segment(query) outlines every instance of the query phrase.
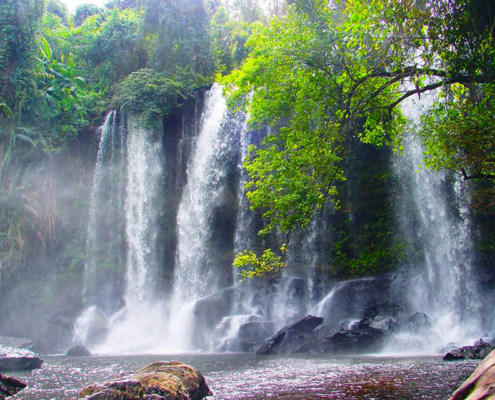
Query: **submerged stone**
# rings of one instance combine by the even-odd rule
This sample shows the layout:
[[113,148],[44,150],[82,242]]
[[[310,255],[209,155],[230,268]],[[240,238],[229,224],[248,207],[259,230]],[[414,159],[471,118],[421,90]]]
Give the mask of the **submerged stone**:
[[43,360],[40,356],[33,352],[29,350],[4,346],[0,345],[0,372],[29,370],[33,369],[42,368]]
[[204,378],[200,372],[194,368],[179,361],[169,361],[167,362],[156,362],[140,369],[133,374],[103,383],[89,386],[83,389],[78,397],[87,400],[112,400],[116,399],[123,400],[149,400],[153,399],[158,400],[200,400],[212,394]]

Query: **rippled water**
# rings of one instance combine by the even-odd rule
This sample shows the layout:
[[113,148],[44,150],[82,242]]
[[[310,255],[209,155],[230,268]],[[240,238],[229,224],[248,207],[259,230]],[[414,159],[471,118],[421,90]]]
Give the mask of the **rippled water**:
[[135,370],[153,361],[179,359],[199,369],[204,375],[214,395],[211,400],[230,399],[342,399],[348,400],[361,399],[391,399],[396,400],[429,399],[433,400],[446,399],[473,371],[477,365],[477,361],[445,362],[439,357],[404,358],[378,357],[339,357],[320,355],[311,355],[284,357],[262,357],[251,354],[188,354],[190,355],[158,356],[95,357],[89,358],[47,357],[43,369],[14,375],[28,383],[29,388],[18,394],[15,399],[35,400],[64,399],[75,398],[82,387],[116,377],[119,374]]

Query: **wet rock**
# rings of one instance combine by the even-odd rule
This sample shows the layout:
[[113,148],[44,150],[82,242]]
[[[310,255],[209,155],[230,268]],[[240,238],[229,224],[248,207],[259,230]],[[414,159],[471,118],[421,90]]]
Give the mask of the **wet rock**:
[[437,352],[440,354],[445,354],[449,352],[458,348],[459,348],[459,343],[451,342],[450,342],[443,346],[437,349]]
[[206,349],[209,347],[209,341],[208,332],[214,329],[223,318],[231,314],[231,308],[234,300],[235,292],[235,288],[227,288],[217,293],[197,301],[194,307],[193,312],[195,316],[195,325],[193,329],[193,339],[195,347]]
[[81,357],[85,357],[92,356],[92,353],[85,347],[81,345],[78,345],[68,350],[66,354],[68,356]]
[[202,374],[194,368],[179,361],[170,361],[168,362],[156,362],[145,367],[135,372],[134,374],[100,384],[88,386],[81,391],[78,398],[82,398],[88,400],[134,400],[138,399],[149,400],[153,399],[158,400],[199,400],[212,395]]
[[473,359],[483,359],[491,352],[495,349],[490,343],[487,343],[480,339],[480,340],[478,345],[461,347],[450,351],[442,358],[448,361],[454,360]]
[[25,349],[30,350],[36,353],[41,354],[47,354],[48,349],[44,343],[40,340],[32,340],[28,338],[10,337],[4,336],[0,336],[0,345],[17,348]]
[[385,338],[398,329],[398,323],[392,318],[379,315],[373,318],[364,318],[354,325],[352,329],[344,329],[324,339],[322,344],[325,352],[332,352],[336,353],[349,352],[359,353],[379,350],[384,342]]
[[288,354],[306,352],[312,351],[321,352],[320,339],[311,333],[323,322],[323,318],[309,315],[304,318],[292,324],[286,326],[280,330],[260,347],[256,353],[261,355],[278,354]]
[[495,351],[492,351],[484,360],[473,373],[454,393],[448,400],[470,400],[493,399],[495,391]]
[[22,390],[28,385],[12,377],[7,376],[0,374],[0,400],[2,400],[8,397],[13,396]]
[[0,345],[0,372],[13,371],[20,371],[41,368],[43,360],[40,356],[33,352],[29,350],[4,346]]
[[320,317],[316,317],[311,315],[308,315],[302,319],[292,324],[286,326],[281,330],[294,330],[309,333],[313,332],[316,328],[322,324],[324,319]]
[[398,330],[399,326],[397,322],[392,318],[378,315],[373,318],[365,318],[360,321],[356,324],[355,329],[363,331],[369,328],[382,331],[385,334],[389,334],[394,332]]
[[415,314],[411,315],[408,319],[405,324],[405,329],[413,333],[419,333],[424,332],[431,329],[432,325],[431,318],[427,314],[420,312],[416,312]]
[[254,321],[250,321],[240,325],[237,337],[240,346],[240,350],[248,352],[252,351],[269,337],[272,335],[276,328],[274,322]]

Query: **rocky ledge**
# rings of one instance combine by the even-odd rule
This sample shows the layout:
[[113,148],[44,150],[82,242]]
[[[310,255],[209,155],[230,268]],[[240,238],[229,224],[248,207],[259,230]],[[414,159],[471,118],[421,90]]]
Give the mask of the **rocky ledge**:
[[470,400],[493,399],[495,395],[495,351],[492,351],[478,367],[475,371],[454,393],[448,400]]
[[4,400],[8,397],[13,396],[22,390],[28,385],[14,378],[0,374],[0,400]]
[[37,354],[29,350],[11,347],[0,345],[0,372],[17,371],[29,370],[34,369],[41,368],[43,363],[43,359]]
[[387,337],[397,329],[397,323],[391,317],[378,316],[371,318],[364,318],[358,322],[350,329],[335,330],[323,324],[323,318],[309,315],[302,319],[281,329],[257,350],[257,354],[267,355],[272,354],[313,353],[329,353],[378,351]]
[[93,400],[112,400],[116,399],[123,400],[199,400],[212,395],[202,374],[194,368],[179,361],[170,361],[166,362],[157,362],[142,368],[131,375],[126,375],[114,380],[109,381],[102,384],[97,384],[89,386],[83,389],[79,395],[78,399]]
[[481,360],[488,356],[495,348],[491,343],[483,341],[482,338],[472,346],[466,346],[454,349],[446,353],[443,359],[449,361],[469,359],[477,359]]

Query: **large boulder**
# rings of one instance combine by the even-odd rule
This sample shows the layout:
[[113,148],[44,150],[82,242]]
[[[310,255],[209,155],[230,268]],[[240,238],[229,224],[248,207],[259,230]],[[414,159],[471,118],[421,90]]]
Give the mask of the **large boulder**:
[[22,390],[28,385],[14,378],[0,374],[0,400],[3,400],[7,397],[13,396]]
[[240,347],[241,351],[245,351],[249,352],[254,350],[254,348],[258,346],[269,337],[272,335],[276,328],[274,322],[256,321],[250,321],[240,325],[237,337]]
[[492,351],[484,360],[473,373],[454,393],[448,400],[470,400],[495,399],[495,351]]
[[103,383],[89,386],[82,390],[78,398],[89,400],[181,400],[199,400],[212,395],[202,374],[194,368],[179,361],[171,361],[167,362],[156,362],[145,367],[137,371],[133,374]]
[[29,350],[4,346],[0,345],[0,372],[17,371],[29,370],[36,369],[41,367],[43,363],[43,359],[37,354]]
[[473,346],[466,346],[455,349],[448,352],[442,359],[449,361],[453,360],[474,359],[483,359],[495,349],[495,347],[490,344],[481,340]]
[[431,329],[432,325],[431,318],[427,314],[420,312],[416,312],[415,314],[411,315],[408,319],[405,324],[405,329],[410,332],[415,333],[423,333]]
[[234,300],[235,292],[235,288],[228,288],[204,298],[198,300],[194,306],[193,311],[195,318],[195,323],[193,329],[193,338],[194,344],[197,348],[208,349],[210,344],[210,338],[209,334],[221,321],[225,317],[231,314],[231,308]]
[[292,324],[286,326],[280,330],[260,347],[256,353],[261,355],[278,354],[288,354],[315,351],[316,352],[320,352],[320,341],[312,332],[323,322],[323,318],[309,315]]
[[338,353],[345,352],[360,353],[379,350],[387,337],[398,329],[398,325],[394,318],[379,316],[372,318],[364,318],[354,325],[352,329],[344,329],[324,339],[322,344],[325,352],[331,352]]
[[66,354],[67,356],[78,357],[87,357],[92,356],[92,353],[85,347],[81,345],[78,345],[68,350]]

